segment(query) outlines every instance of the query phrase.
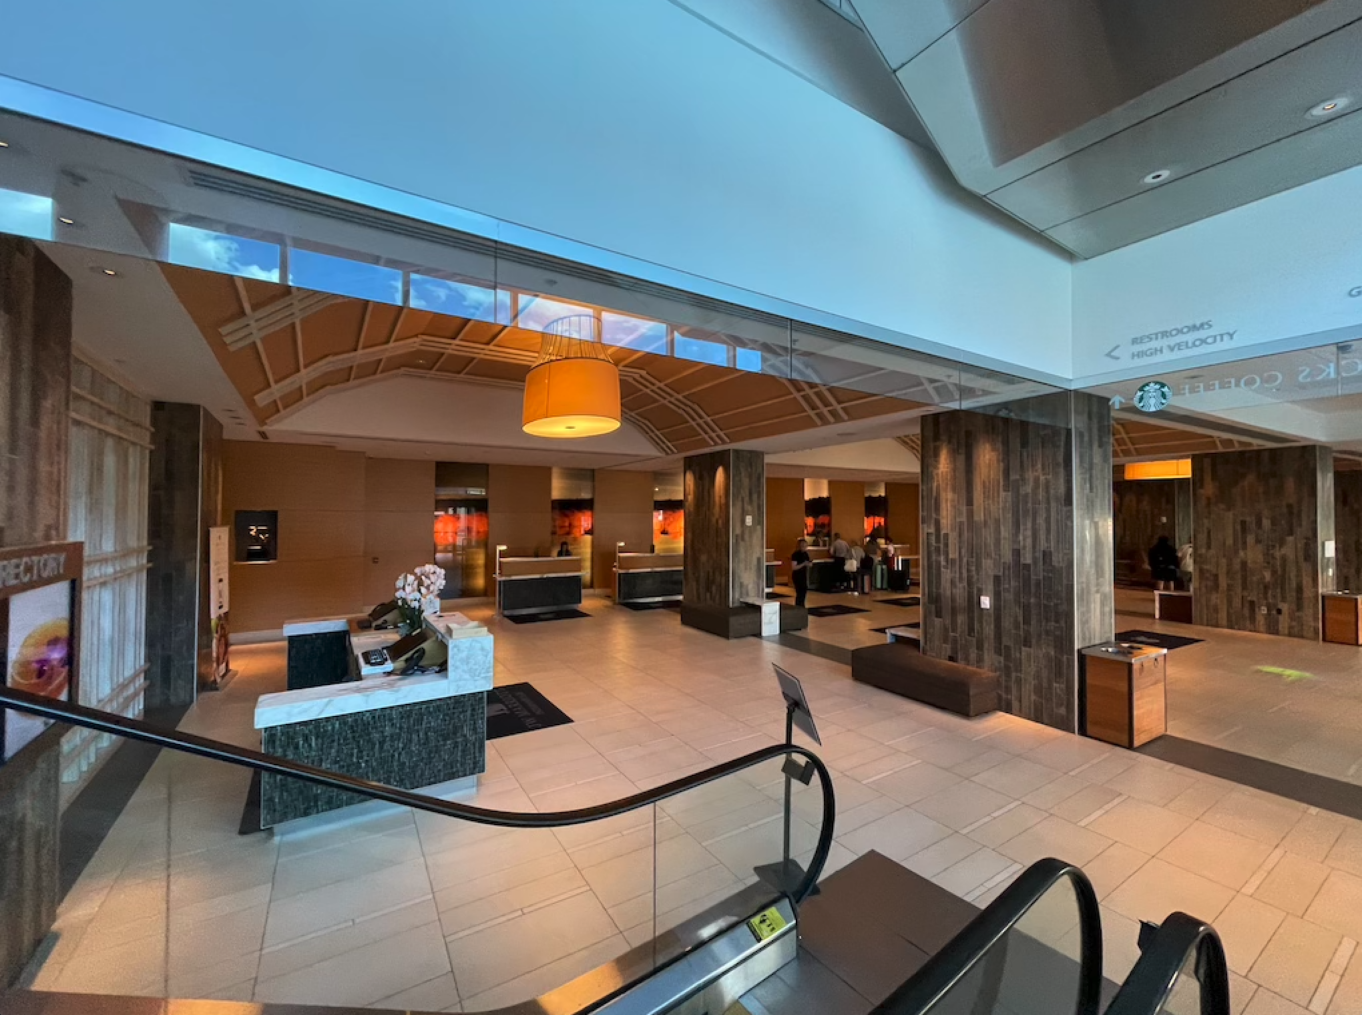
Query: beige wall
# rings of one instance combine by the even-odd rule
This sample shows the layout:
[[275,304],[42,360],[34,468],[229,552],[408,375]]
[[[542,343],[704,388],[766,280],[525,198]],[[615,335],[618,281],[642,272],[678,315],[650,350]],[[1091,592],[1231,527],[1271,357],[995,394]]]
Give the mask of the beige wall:
[[551,556],[557,546],[550,546],[553,529],[551,500],[552,496],[551,467],[490,465],[488,476],[489,528],[488,563],[489,590],[493,588],[492,578],[496,545],[507,545],[504,556]]
[[649,552],[652,539],[652,511],[654,495],[653,476],[651,472],[596,470],[593,515],[593,585],[597,588],[613,588],[613,568],[616,543],[623,540],[625,552]]
[[921,555],[920,485],[913,483],[886,483],[886,494],[888,502],[887,529],[900,553],[906,555]]
[[804,494],[804,480],[800,478],[768,478],[766,482],[766,503],[765,536],[766,546],[775,552],[775,558],[782,563],[777,570],[778,575],[788,578],[790,561],[797,539],[803,534],[805,519]]
[[363,602],[367,606],[391,599],[395,576],[433,561],[434,463],[428,462],[369,458],[366,463],[365,506],[365,578]]
[[829,481],[829,493],[831,501],[831,525],[833,534],[840,532],[844,540],[849,544],[861,543],[864,539],[865,499],[865,482],[839,481]]
[[226,441],[223,446],[223,523],[232,526],[236,510],[275,510],[279,512],[278,561],[267,565],[232,564],[231,572],[231,619],[234,632],[273,631],[290,619],[358,613],[389,597],[395,575],[433,559],[432,526],[434,491],[434,463],[368,459],[363,454],[316,446]]

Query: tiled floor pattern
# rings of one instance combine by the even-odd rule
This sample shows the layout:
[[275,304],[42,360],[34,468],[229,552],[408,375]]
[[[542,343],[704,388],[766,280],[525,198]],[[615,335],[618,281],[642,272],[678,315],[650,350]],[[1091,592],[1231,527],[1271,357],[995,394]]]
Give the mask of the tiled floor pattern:
[[[729,643],[682,627],[673,611],[632,612],[593,600],[590,619],[520,627],[496,622],[498,682],[531,681],[577,722],[492,743],[476,803],[508,809],[555,810],[602,802],[776,741],[783,722],[769,662],[777,661],[803,678],[825,737],[821,755],[835,771],[839,813],[833,869],[872,847],[981,905],[993,898],[1026,864],[1050,854],[1084,865],[1102,898],[1108,975],[1119,980],[1135,960],[1137,923],[1179,908],[1215,923],[1228,944],[1236,1012],[1265,1015],[1356,1013],[1362,1004],[1362,824],[1003,715],[967,721],[850,681],[846,667],[753,638]],[[533,996],[613,957],[669,922],[733,891],[754,864],[777,858],[779,784],[773,768],[675,800],[655,814],[551,832],[496,831],[367,804],[352,821],[273,837],[236,835],[247,776],[216,763],[164,754],[59,912],[58,945],[35,976],[38,988],[475,1011]],[[255,696],[282,683],[280,646],[234,648],[238,680],[192,709],[183,728],[241,743],[255,743],[250,718]],[[877,605],[872,613],[816,621],[815,638],[872,643],[883,636],[863,632],[917,612]],[[820,802],[815,788],[799,792],[796,849],[810,848]]]

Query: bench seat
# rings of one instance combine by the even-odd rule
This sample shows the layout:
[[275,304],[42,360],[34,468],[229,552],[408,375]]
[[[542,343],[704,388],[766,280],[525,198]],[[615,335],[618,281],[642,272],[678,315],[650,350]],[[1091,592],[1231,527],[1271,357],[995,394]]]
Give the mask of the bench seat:
[[999,686],[997,676],[989,671],[927,656],[910,644],[897,642],[858,649],[852,652],[852,679],[964,716],[972,717],[996,711],[999,705]]

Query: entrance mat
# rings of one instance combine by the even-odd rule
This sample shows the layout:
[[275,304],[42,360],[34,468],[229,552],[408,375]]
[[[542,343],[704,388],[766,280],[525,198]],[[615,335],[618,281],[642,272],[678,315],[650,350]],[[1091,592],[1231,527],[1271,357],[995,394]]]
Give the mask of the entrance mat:
[[839,604],[833,604],[807,608],[809,616],[823,618],[871,612],[866,609]]
[[656,610],[667,610],[680,611],[680,603],[676,602],[665,602],[633,603],[627,602],[617,604],[631,610],[637,612]]
[[519,683],[493,688],[487,693],[487,720],[486,735],[488,740],[511,736],[560,725],[573,723],[572,719],[555,706],[529,683]]
[[1126,642],[1170,650],[1201,643],[1203,639],[1184,637],[1136,629],[1119,632],[1115,635],[1115,640],[1119,642]]
[[517,624],[526,624],[589,617],[589,614],[580,610],[570,608],[522,615],[505,615],[504,619]]
[[1362,786],[1247,755],[1166,734],[1139,748],[1137,752],[1171,763],[1348,817],[1362,819]]
[[873,632],[880,633],[886,633],[891,630],[900,628],[913,629],[920,629],[921,625],[920,622],[912,622],[904,624],[873,628],[869,630]]
[[904,607],[917,607],[921,605],[921,596],[910,595],[910,596],[891,599],[876,600],[882,604]]

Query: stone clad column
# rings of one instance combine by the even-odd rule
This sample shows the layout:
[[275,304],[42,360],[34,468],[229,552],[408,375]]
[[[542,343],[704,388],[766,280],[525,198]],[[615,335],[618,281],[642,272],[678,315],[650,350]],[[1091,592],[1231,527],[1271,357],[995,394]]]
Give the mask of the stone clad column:
[[1083,393],[1064,392],[997,406],[989,413],[954,411],[925,417],[922,424],[923,652],[998,673],[1004,711],[1074,733],[1078,728],[1078,649],[1111,639],[1114,631],[1111,416],[1107,400]]
[[682,623],[730,638],[753,633],[743,623],[753,611],[743,606],[744,600],[765,600],[765,466],[763,453],[730,449],[686,457],[684,464],[684,494],[685,524],[683,601],[681,615]]
[[1196,624],[1314,640],[1320,639],[1321,593],[1335,590],[1335,558],[1324,557],[1325,542],[1335,540],[1335,506],[1332,450],[1319,445],[1231,452],[1194,456],[1192,469],[1194,553],[1193,606]]

